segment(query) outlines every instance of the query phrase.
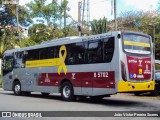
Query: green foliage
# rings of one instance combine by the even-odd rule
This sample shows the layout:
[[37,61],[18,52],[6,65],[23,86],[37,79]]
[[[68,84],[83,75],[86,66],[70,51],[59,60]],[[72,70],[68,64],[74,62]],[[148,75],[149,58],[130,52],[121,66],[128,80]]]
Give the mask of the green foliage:
[[[16,6],[11,4],[8,4],[4,5],[0,4],[1,5],[4,7],[1,9],[0,10],[0,16],[1,14],[0,19],[0,25],[2,26],[11,25],[15,25],[17,24],[16,21],[17,23],[16,18],[17,20],[16,15]],[[24,26],[28,26],[31,22],[32,24],[32,21],[29,15],[28,11],[25,7],[21,6],[18,6],[18,10],[19,8],[18,12],[19,16],[18,15],[19,19],[19,24],[20,24]]]
[[26,38],[22,40],[20,46],[21,47],[25,47],[32,46],[38,44],[36,42],[29,38]]
[[16,45],[19,45],[19,40],[15,35],[14,31],[12,31],[5,29],[3,32],[1,31],[0,46],[0,58],[2,58],[2,56],[5,50],[11,49],[15,48]]
[[19,15],[18,16],[19,20],[19,24],[22,26],[28,26],[33,22],[30,15],[29,14],[28,10],[26,10],[28,9],[23,6],[19,6]]
[[33,1],[29,2],[31,3],[25,4],[29,7],[30,11],[30,14],[32,18],[39,17],[41,17],[45,19],[46,20],[47,20],[48,25],[50,21],[51,23],[50,18],[58,19],[58,15],[59,7],[57,3],[57,0],[52,0],[52,2],[46,5],[46,3],[45,5],[46,0],[35,0]]
[[105,17],[103,19],[95,20],[92,21],[91,24],[92,33],[95,34],[97,34],[106,33],[108,29],[107,28],[107,21]]
[[49,28],[46,28],[48,27],[43,24],[36,24],[34,25],[33,26],[29,28],[30,40],[34,41],[35,43],[40,44],[40,43],[49,39],[51,39],[51,36]]
[[[2,8],[0,10],[0,58],[1,58],[5,50],[12,49],[16,47],[14,46],[19,46],[20,42],[19,44],[20,41],[18,37],[17,26],[16,8],[16,6],[12,4],[8,4],[2,5],[2,1],[0,1],[0,6],[2,6]],[[19,5],[18,8],[19,8],[18,12],[19,24],[24,26],[28,26],[32,21],[28,13],[28,10],[26,8]]]

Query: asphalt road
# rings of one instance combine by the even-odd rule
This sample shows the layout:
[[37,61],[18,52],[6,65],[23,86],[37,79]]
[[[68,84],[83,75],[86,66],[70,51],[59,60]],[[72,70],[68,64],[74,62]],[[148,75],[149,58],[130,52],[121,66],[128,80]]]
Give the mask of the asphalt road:
[[[78,100],[73,102],[69,102],[63,101],[59,95],[51,95],[47,97],[40,96],[42,95],[38,93],[33,93],[32,95],[28,96],[17,96],[13,95],[13,92],[8,91],[4,91],[0,88],[0,111],[51,111],[100,111],[125,111],[129,112],[134,111],[156,111],[156,112],[160,111],[160,99],[159,101],[160,96],[155,98],[155,97],[146,96],[144,97],[136,97],[132,95],[128,94],[122,94],[112,95],[112,96],[99,101],[93,101],[89,99],[82,100]],[[88,113],[94,116],[93,118],[87,117],[83,118],[83,116],[81,117],[76,117],[76,120],[86,119],[87,120],[91,119],[94,120],[104,119],[105,118],[101,117],[96,118],[94,113]],[[53,119],[61,120],[62,118],[66,120],[75,120],[75,118],[65,117],[56,117]],[[138,117],[131,117],[131,119],[136,119],[145,120],[146,118],[144,117],[136,118]],[[111,119],[127,119],[127,117],[122,117],[124,118],[118,117],[114,117]],[[156,117],[153,118],[148,116],[147,119],[158,119],[156,120],[160,119]],[[39,118],[28,118],[31,120],[39,120]],[[24,120],[24,118],[12,118],[12,120],[22,119]],[[44,119],[49,120],[53,118],[41,118],[42,120]],[[0,120],[2,120],[5,118],[0,118]],[[4,119],[8,119],[10,118],[6,118]],[[26,118],[25,118],[25,119],[29,120]]]

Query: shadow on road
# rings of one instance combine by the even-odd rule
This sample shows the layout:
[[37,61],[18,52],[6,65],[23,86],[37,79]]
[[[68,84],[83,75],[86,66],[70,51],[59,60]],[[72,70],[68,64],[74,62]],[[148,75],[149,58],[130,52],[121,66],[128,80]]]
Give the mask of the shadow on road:
[[[76,103],[80,103],[95,104],[99,104],[108,106],[112,106],[121,107],[121,106],[126,107],[124,106],[128,107],[137,106],[141,104],[143,103],[140,101],[130,99],[126,99],[122,97],[120,98],[116,97],[118,98],[110,97],[105,97],[104,99],[98,100],[94,99],[96,100],[93,100],[88,97],[86,97],[88,98],[72,101]],[[52,95],[52,94],[48,96],[43,96],[40,94],[30,94],[32,95],[28,95],[18,96],[18,97],[27,97],[36,98],[43,99],[52,100],[50,99],[55,100],[57,100],[61,102],[65,102],[67,101],[63,101],[60,95]],[[12,93],[1,93],[0,91],[0,94],[7,95],[11,95],[17,97]]]

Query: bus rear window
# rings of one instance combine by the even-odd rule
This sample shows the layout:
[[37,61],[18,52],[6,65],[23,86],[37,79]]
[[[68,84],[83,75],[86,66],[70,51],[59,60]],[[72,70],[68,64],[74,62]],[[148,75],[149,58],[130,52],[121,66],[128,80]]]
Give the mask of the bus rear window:
[[151,53],[151,49],[150,38],[146,36],[135,34],[124,34],[123,37],[124,51],[129,53],[144,54],[149,54]]

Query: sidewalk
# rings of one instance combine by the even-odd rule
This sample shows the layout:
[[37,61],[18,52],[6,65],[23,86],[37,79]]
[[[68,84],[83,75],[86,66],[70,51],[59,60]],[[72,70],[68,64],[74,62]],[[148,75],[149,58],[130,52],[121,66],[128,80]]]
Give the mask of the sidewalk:
[[0,87],[0,91],[3,91],[2,87],[1,89]]

